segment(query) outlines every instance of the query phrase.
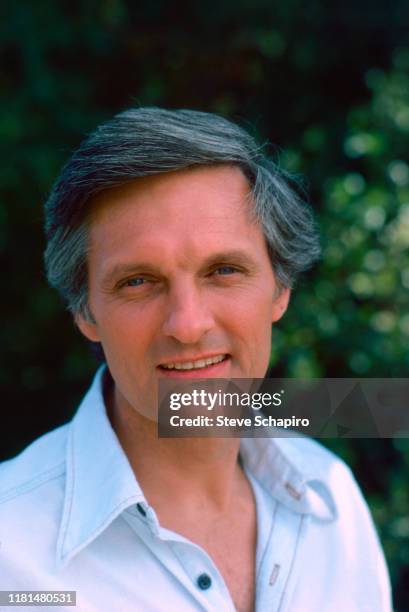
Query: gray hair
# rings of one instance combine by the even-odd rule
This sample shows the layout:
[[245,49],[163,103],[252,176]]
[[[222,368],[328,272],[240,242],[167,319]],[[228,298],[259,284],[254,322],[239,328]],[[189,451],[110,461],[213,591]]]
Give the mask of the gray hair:
[[179,170],[198,165],[232,164],[241,168],[250,185],[255,215],[264,232],[272,265],[280,287],[292,287],[299,274],[310,267],[319,256],[319,242],[311,210],[290,186],[289,176],[263,154],[262,150],[245,130],[228,120],[214,114],[188,110],[166,110],[152,107],[132,109],[122,112],[100,126],[82,142],[63,168],[53,187],[45,206],[45,225],[47,241],[45,263],[48,281],[63,297],[72,313],[81,313],[89,319],[88,301],[87,240],[89,201],[97,193],[140,177]]

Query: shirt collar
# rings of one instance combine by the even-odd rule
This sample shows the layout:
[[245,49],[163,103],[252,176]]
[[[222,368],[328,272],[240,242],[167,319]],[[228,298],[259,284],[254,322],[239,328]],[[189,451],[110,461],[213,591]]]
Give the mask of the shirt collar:
[[287,437],[282,437],[282,431],[279,436],[266,438],[242,438],[240,451],[244,467],[249,470],[264,488],[277,500],[291,510],[301,514],[312,515],[317,519],[326,522],[334,520],[337,516],[337,511],[334,499],[328,484],[328,456],[325,460],[322,454],[327,451],[316,452],[316,444],[312,441],[293,433]]
[[106,414],[103,396],[103,377],[105,368],[101,367],[98,371],[91,387],[85,396],[69,427],[66,456],[66,479],[64,504],[57,545],[57,565],[62,566],[94,539],[124,510],[130,506],[144,500],[144,496]]
[[[64,566],[81,550],[106,529],[113,520],[129,507],[146,500],[107,416],[103,396],[103,380],[105,368],[103,365],[98,371],[74,418],[69,426],[66,456],[66,475],[65,496],[57,546],[57,566]],[[272,496],[293,511],[302,514],[311,514],[325,522],[336,518],[336,507],[319,460],[314,460],[314,452],[300,450],[293,440],[286,438],[248,438],[241,441],[240,453],[243,464]],[[306,461],[309,467],[305,469]]]

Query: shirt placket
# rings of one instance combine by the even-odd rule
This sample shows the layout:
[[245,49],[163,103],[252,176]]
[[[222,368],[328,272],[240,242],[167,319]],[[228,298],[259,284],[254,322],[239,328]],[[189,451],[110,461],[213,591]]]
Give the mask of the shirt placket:
[[179,540],[169,540],[170,546],[190,580],[191,584],[197,589],[201,590],[203,595],[207,601],[209,611],[213,612],[219,610],[225,612],[235,612],[235,607],[223,578],[216,566],[208,554],[200,547],[190,542]]
[[271,612],[282,612],[284,604],[287,599],[290,577],[295,567],[296,557],[302,531],[302,526],[304,518],[302,514],[296,513],[278,502],[274,518],[274,523],[263,559],[259,568],[256,587],[257,596],[256,603],[256,612],[263,612],[267,610]]
[[153,510],[145,505],[139,504],[124,514],[124,518],[160,562],[173,576],[180,584],[182,589],[186,589],[197,602],[197,609],[212,612],[216,610],[223,610],[223,612],[235,612],[235,608],[222,576],[210,557],[203,549],[176,533],[160,527]]

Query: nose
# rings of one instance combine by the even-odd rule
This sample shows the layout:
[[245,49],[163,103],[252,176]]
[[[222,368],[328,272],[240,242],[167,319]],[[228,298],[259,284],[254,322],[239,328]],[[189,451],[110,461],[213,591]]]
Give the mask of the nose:
[[175,339],[184,344],[194,344],[199,342],[203,337],[214,325],[214,320],[206,300],[197,287],[185,284],[173,289],[168,296],[168,301],[163,324],[163,333],[167,336]]

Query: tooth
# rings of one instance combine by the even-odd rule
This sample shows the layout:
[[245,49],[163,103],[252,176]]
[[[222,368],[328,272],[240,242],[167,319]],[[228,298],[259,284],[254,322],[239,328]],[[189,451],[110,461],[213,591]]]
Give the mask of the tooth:
[[208,362],[210,364],[215,364],[220,362],[224,359],[224,355],[223,355],[213,358],[209,359]]
[[192,369],[194,366],[192,362],[186,362],[188,363],[180,364],[175,364],[175,368],[178,369]]
[[198,360],[194,362],[189,362],[178,364],[174,364],[174,363],[163,365],[164,368],[169,369],[186,370],[197,369],[221,362],[225,357],[225,355],[220,355],[215,357],[206,359]]

